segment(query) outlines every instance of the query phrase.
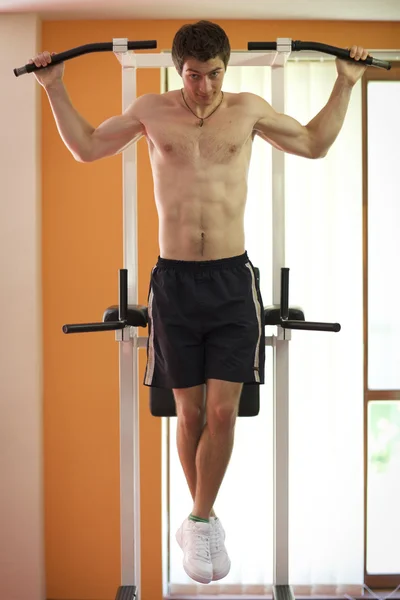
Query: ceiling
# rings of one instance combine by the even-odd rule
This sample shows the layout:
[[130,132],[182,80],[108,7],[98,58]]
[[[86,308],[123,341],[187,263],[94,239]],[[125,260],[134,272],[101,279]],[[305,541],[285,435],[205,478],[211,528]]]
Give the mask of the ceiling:
[[238,19],[329,20],[388,21],[400,21],[400,0],[218,0],[111,0],[50,0],[0,0],[0,13],[11,13],[22,12],[37,13],[43,20],[62,19],[196,19],[204,18],[211,19]]

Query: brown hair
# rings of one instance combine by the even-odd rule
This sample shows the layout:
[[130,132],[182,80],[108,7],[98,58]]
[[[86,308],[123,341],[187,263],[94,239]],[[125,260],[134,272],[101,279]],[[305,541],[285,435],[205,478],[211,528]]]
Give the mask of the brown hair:
[[175,66],[179,74],[182,74],[183,65],[186,59],[191,57],[202,62],[218,57],[223,61],[226,69],[228,64],[231,50],[229,40],[224,30],[218,25],[209,21],[202,20],[194,24],[187,24],[181,27],[177,32],[174,37],[172,49],[172,58]]

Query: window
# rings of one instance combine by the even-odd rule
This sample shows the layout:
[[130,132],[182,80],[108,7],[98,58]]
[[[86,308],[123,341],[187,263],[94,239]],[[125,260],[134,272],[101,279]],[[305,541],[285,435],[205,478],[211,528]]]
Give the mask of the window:
[[399,517],[400,495],[400,401],[391,401],[380,400],[368,402],[368,428],[367,433],[368,441],[367,534],[367,562],[366,569],[369,574],[398,574],[400,570],[400,555],[398,547],[400,536],[400,521]]
[[400,315],[397,309],[397,295],[400,287],[398,261],[400,246],[398,231],[400,220],[400,209],[397,177],[400,154],[398,143],[400,132],[398,109],[400,102],[400,66],[394,62],[391,72],[370,68],[364,76],[363,87],[364,157],[364,290],[365,301],[364,312],[365,360],[364,385],[365,409],[365,458],[367,482],[365,499],[366,505],[365,580],[368,585],[376,587],[396,587],[400,577],[400,556],[394,540],[399,537],[398,510],[400,499],[399,473],[400,469]]

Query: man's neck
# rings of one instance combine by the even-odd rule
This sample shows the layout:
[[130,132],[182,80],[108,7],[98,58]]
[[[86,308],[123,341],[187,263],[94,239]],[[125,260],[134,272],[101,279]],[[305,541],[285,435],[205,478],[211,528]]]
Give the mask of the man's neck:
[[210,105],[205,106],[198,104],[190,98],[187,94],[183,88],[182,92],[183,98],[185,103],[193,113],[196,116],[200,119],[205,118],[217,109],[222,102],[223,92],[221,91],[218,95],[214,102]]

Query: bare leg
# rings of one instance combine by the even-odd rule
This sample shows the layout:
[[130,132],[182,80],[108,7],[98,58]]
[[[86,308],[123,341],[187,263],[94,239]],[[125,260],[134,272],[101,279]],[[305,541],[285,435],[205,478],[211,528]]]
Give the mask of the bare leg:
[[188,485],[191,494],[194,501],[196,490],[196,465],[195,461],[197,448],[204,425],[205,413],[203,391],[203,386],[196,386],[196,387],[181,389],[175,389],[174,394],[176,402],[177,418],[177,449],[180,460]]
[[[193,501],[195,501],[197,483],[196,460],[196,454],[200,439],[204,428],[205,420],[205,414],[204,391],[203,386],[196,386],[196,387],[181,389],[174,389],[174,395],[176,403],[177,417],[177,448],[179,457]],[[213,508],[210,516],[216,516]]]
[[201,518],[208,519],[212,513],[211,512],[231,457],[234,439],[234,432],[241,392],[242,384],[217,380],[208,380],[207,385],[207,400],[206,405],[207,423],[202,432],[196,455],[196,490],[194,503],[193,514]]

